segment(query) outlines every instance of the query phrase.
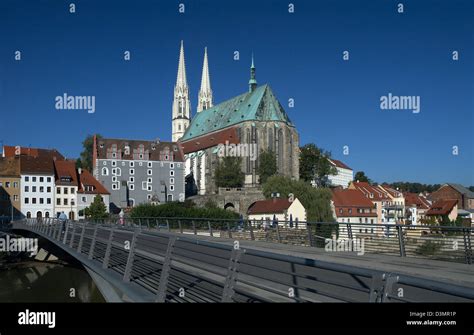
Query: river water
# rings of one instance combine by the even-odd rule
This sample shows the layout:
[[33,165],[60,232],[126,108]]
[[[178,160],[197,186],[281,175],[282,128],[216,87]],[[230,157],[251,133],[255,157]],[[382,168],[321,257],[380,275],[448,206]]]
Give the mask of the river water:
[[41,262],[27,257],[1,253],[0,258],[0,302],[106,302],[92,279],[84,268],[72,259],[63,259],[53,262]]

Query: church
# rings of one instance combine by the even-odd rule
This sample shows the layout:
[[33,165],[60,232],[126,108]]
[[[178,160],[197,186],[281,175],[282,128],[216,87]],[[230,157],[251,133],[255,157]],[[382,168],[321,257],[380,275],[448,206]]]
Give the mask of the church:
[[[218,191],[213,178],[218,159],[221,145],[230,144],[255,146],[258,154],[263,151],[273,151],[276,156],[278,173],[294,179],[299,179],[299,136],[295,126],[290,119],[268,84],[257,86],[256,71],[253,59],[250,69],[250,79],[248,85],[248,91],[218,104],[214,106],[209,70],[207,47],[204,52],[201,85],[198,96],[197,112],[191,119],[191,107],[185,65],[184,47],[181,41],[177,79],[174,91],[174,97],[172,111],[172,142],[179,142],[184,152],[185,168],[185,174],[188,186],[193,184],[192,193],[201,195],[214,194]],[[259,159],[257,154],[257,159],[252,159],[251,155],[242,158],[242,171],[245,175],[245,187],[256,187],[259,183],[259,177],[257,173]]]

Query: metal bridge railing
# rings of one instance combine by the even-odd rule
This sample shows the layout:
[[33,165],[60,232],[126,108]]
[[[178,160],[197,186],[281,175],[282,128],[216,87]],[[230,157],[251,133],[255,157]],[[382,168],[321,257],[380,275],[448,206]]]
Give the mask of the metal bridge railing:
[[393,255],[441,260],[471,264],[473,263],[473,253],[472,248],[474,227],[453,227],[421,225],[406,225],[383,223],[370,224],[366,223],[328,223],[276,221],[254,221],[243,219],[230,220],[220,219],[186,218],[145,218],[128,218],[121,222],[117,220],[97,220],[93,223],[145,228],[153,230],[236,239],[262,241],[323,248],[336,244],[342,248],[364,248],[363,253]]
[[[82,257],[82,262],[89,262],[118,277],[125,287],[147,293],[146,301],[167,302],[359,302],[399,302],[422,301],[453,302],[474,302],[474,292],[472,288],[410,276],[268,252],[238,247],[234,244],[225,244],[192,236],[203,232],[204,223],[190,220],[156,221],[158,225],[130,222],[122,226],[114,223],[62,222],[56,219],[44,219],[40,221],[28,220],[14,223],[14,228],[32,230],[60,245],[65,249]],[[221,228],[225,234],[243,233],[232,229],[231,222],[212,222],[208,232],[215,226],[214,233],[219,234]],[[310,235],[316,245],[320,237],[312,231],[327,234],[323,228],[308,224]],[[386,235],[403,233],[403,229],[390,226]],[[167,232],[182,228],[183,233],[176,234]],[[405,254],[409,253],[410,246],[406,245]],[[161,222],[167,223],[166,228],[160,226]],[[358,231],[351,231],[353,237],[357,235]]]

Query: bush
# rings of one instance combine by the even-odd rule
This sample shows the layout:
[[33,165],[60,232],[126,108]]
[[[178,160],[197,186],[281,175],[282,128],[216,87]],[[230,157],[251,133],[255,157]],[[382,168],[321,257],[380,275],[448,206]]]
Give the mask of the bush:
[[429,241],[425,241],[420,247],[418,247],[416,252],[419,254],[426,256],[431,256],[436,254],[441,248],[441,244],[437,242],[431,241],[427,240]]
[[197,207],[193,204],[187,203],[172,202],[159,205],[144,204],[136,206],[132,209],[130,214],[131,218],[156,218],[160,217],[169,218],[199,218],[222,219],[238,219],[240,214],[223,209],[211,206],[210,204],[205,204],[209,207]]

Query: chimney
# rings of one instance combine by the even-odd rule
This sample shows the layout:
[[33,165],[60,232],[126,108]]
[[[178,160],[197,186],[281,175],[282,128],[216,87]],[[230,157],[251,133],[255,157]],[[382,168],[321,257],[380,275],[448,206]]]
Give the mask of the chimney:
[[78,168],[78,174],[81,175],[82,173],[82,168]]

